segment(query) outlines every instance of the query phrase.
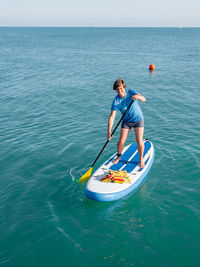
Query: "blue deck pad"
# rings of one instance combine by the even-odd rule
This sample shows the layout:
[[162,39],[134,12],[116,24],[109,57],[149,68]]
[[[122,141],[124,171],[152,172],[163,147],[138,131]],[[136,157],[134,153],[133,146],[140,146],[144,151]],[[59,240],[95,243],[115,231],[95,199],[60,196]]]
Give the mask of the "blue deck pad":
[[119,170],[129,159],[135,152],[137,149],[137,143],[133,143],[122,155],[120,161],[116,164],[114,164],[108,169],[113,170]]
[[[127,164],[122,170],[126,170],[129,173],[133,171],[135,167],[139,164],[139,155],[138,151],[135,155]],[[144,145],[145,146],[144,151],[144,157],[146,154],[149,150],[151,146],[151,143],[148,141],[146,141]]]

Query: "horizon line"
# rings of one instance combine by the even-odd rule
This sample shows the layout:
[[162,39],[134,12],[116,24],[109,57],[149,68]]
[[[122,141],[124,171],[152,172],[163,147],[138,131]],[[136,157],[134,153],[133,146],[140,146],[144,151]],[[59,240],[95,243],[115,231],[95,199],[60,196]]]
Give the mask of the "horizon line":
[[91,26],[93,25],[89,26],[52,26],[48,25],[44,26],[40,25],[17,25],[19,26],[13,25],[5,25],[7,26],[0,25],[0,28],[33,28],[181,28],[200,28],[200,26],[184,26],[180,25],[176,26]]

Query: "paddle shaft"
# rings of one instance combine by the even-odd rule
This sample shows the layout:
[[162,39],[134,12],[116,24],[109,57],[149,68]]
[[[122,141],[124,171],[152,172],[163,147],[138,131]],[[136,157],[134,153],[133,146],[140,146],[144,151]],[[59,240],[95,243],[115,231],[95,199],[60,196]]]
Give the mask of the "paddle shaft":
[[[120,120],[119,121],[111,134],[111,138],[113,136],[116,130],[126,114],[130,108],[134,100],[132,100],[129,105],[125,112],[122,116]],[[94,166],[101,154],[110,140],[107,140],[103,147],[99,153],[97,157],[91,166],[92,167]]]

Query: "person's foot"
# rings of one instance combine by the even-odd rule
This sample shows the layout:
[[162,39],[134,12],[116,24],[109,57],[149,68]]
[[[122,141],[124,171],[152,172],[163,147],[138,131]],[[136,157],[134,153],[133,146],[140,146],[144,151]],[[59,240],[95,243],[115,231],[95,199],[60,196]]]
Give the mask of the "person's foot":
[[144,168],[145,166],[144,160],[142,160],[144,159],[140,160],[140,168]]
[[114,161],[113,159],[113,164],[116,164],[120,161],[121,157],[122,156],[117,156],[117,157]]

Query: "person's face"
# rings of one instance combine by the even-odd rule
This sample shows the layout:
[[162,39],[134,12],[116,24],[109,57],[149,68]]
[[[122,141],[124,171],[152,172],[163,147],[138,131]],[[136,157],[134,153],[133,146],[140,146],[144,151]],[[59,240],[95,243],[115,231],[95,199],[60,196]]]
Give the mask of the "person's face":
[[116,89],[116,91],[121,98],[125,97],[126,94],[125,89],[122,85]]

